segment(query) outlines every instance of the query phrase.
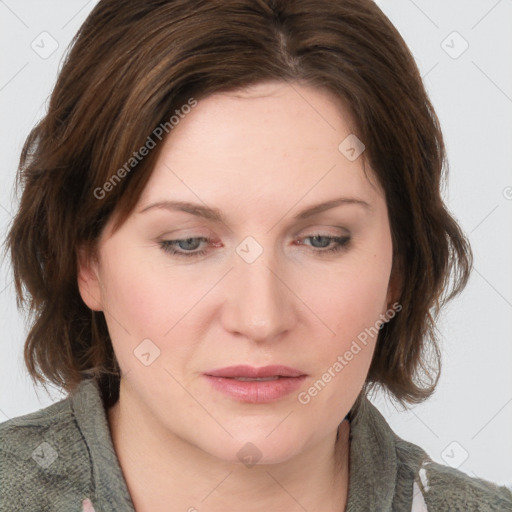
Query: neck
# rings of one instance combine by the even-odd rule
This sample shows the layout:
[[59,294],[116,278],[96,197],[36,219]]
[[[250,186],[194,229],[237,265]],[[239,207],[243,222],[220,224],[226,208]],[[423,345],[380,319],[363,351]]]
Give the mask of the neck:
[[336,431],[293,458],[277,464],[247,466],[218,459],[170,432],[123,394],[121,386],[120,400],[107,411],[114,447],[133,502],[137,512],[181,511],[196,512],[203,509],[212,512],[231,510],[243,510],[248,512],[266,510],[308,511],[313,512],[333,511],[344,512],[347,500],[349,477],[349,445],[350,423],[346,420],[340,423],[338,440]]

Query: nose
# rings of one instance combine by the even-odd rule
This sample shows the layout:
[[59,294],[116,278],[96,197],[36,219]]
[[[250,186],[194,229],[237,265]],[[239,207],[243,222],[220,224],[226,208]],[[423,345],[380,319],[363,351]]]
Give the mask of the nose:
[[222,322],[225,329],[230,332],[240,335],[257,342],[270,342],[275,340],[292,329],[295,319],[295,311],[293,301],[294,296],[287,286],[286,277],[276,264],[275,259],[271,257],[265,251],[254,263],[248,263],[236,256],[234,268],[226,285],[226,300],[223,305],[222,316]]

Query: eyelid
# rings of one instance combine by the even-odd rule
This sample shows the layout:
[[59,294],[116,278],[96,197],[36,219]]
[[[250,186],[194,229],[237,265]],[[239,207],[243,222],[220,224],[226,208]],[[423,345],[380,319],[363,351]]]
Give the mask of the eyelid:
[[337,225],[321,224],[314,224],[312,225],[310,224],[306,227],[300,227],[299,233],[305,230],[308,234],[310,233],[314,233],[326,231],[330,229],[335,230],[339,234],[340,230],[341,231],[347,234],[350,234],[350,230],[345,227]]
[[[314,236],[322,236],[335,238],[345,236],[352,236],[351,232],[346,227],[329,225],[320,227],[310,226],[299,229],[297,233],[290,238],[294,241],[298,238],[306,238]],[[194,228],[184,228],[183,231],[187,231],[183,234],[180,234],[181,229],[166,232],[158,237],[158,242],[164,241],[169,242],[183,241],[189,239],[205,238],[211,244],[218,246],[220,241],[220,238],[214,235],[211,230],[207,229],[206,232],[195,233],[193,232]],[[325,228],[333,228],[337,230],[337,233],[330,232]],[[305,234],[302,233],[304,230]]]

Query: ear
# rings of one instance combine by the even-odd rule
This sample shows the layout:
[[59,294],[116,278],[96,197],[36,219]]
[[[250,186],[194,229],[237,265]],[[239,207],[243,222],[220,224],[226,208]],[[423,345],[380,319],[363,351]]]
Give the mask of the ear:
[[90,250],[84,247],[79,247],[77,257],[77,276],[78,286],[81,297],[84,302],[91,310],[98,311],[102,311],[101,290],[99,276],[99,267],[96,255]]

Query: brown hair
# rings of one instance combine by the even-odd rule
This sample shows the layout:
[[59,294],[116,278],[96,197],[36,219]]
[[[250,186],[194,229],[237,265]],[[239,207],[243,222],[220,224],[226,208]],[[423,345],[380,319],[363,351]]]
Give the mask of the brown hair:
[[[119,373],[103,313],[90,311],[80,297],[77,282],[77,250],[84,245],[93,250],[101,231],[114,212],[118,216],[116,227],[120,226],[133,209],[150,176],[161,144],[123,173],[134,152],[145,145],[155,128],[168,122],[170,116],[193,98],[199,100],[215,92],[231,91],[263,81],[274,80],[308,84],[331,92],[345,104],[355,121],[357,134],[367,147],[363,154],[385,192],[393,241],[393,273],[402,282],[397,298],[403,310],[381,329],[364,392],[379,384],[401,403],[420,403],[434,391],[440,373],[440,354],[436,339],[435,318],[442,304],[463,289],[469,276],[472,258],[469,244],[442,201],[440,188],[446,168],[445,148],[439,122],[427,95],[413,57],[396,29],[371,0],[117,0],[100,0],[75,36],[53,91],[47,114],[30,133],[21,153],[17,186],[23,187],[19,209],[8,234],[7,247],[12,258],[18,306],[26,305],[33,316],[23,355],[34,381],[50,381],[70,392],[84,378],[97,375],[110,404],[117,400]],[[112,182],[115,172],[124,179]]]

